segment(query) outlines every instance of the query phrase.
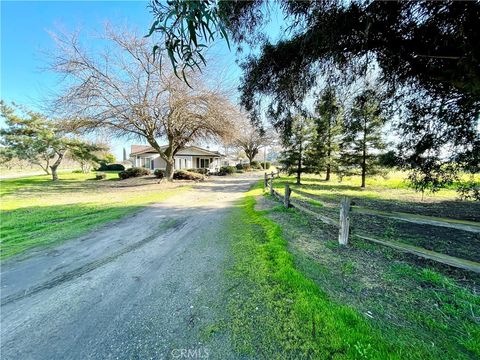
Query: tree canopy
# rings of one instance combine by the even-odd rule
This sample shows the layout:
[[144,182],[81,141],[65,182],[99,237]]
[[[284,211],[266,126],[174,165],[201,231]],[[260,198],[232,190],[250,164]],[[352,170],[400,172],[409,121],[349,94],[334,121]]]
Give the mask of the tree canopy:
[[[293,116],[316,87],[321,87],[326,75],[330,83],[351,84],[373,67],[380,81],[385,87],[390,100],[389,107],[398,117],[397,131],[406,141],[401,152],[404,166],[422,172],[440,173],[439,169],[452,162],[457,162],[465,169],[478,169],[480,161],[480,135],[478,130],[480,107],[480,4],[476,1],[465,2],[449,1],[436,2],[335,0],[302,2],[282,0],[277,1],[289,30],[279,41],[271,42],[261,26],[268,19],[269,5],[266,0],[251,1],[200,1],[183,12],[172,11],[182,1],[170,1],[162,11],[163,17],[155,13],[156,18],[164,21],[163,33],[183,34],[195,44],[194,48],[199,54],[218,32],[224,37],[222,29],[226,28],[231,39],[238,45],[247,44],[258,47],[258,51],[245,57],[242,66],[244,73],[240,88],[242,105],[255,117],[259,118],[262,101],[268,104],[268,114],[281,130],[288,133]],[[167,48],[175,59],[188,62],[192,59],[183,54],[191,54],[174,44],[166,43]],[[201,46],[195,43],[193,34],[202,34],[205,26],[211,29]],[[210,27],[204,12],[197,10],[201,7],[211,9],[207,16],[215,18]],[[183,21],[188,22],[188,32],[178,25]],[[184,48],[191,47],[191,43],[183,42]]]

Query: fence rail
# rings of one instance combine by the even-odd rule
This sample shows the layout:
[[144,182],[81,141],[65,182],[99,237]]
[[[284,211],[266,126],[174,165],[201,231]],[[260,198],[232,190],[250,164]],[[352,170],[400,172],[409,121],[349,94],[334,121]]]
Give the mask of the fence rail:
[[[291,193],[296,193],[302,196],[318,201],[315,196],[300,190],[292,189],[288,183],[285,186],[285,193],[283,195],[274,189],[274,183],[275,175],[272,171],[270,174],[265,173],[264,184],[264,191],[268,186],[270,195],[276,198],[282,202],[286,208],[293,207],[325,223],[339,228],[339,233],[338,238],[339,244],[346,246],[350,237],[350,213],[352,212],[390,218],[410,222],[435,226],[454,228],[456,229],[480,233],[480,224],[468,221],[459,221],[448,219],[442,219],[426,216],[395,212],[391,213],[357,206],[351,206],[351,199],[347,197],[342,197],[340,205],[339,221],[309,209],[291,197]],[[480,273],[480,263],[473,261],[458,258],[411,245],[397,242],[388,241],[377,239],[361,234],[351,234],[355,237],[385,246],[444,264],[455,267],[475,272]],[[277,179],[279,176],[279,171],[277,171]]]

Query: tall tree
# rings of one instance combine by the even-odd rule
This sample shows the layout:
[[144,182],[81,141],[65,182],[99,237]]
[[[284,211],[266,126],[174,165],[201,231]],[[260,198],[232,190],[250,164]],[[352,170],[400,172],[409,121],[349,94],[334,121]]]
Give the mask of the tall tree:
[[381,104],[378,93],[372,89],[366,89],[354,98],[349,118],[345,123],[345,132],[342,143],[341,162],[344,169],[349,170],[360,169],[361,183],[363,189],[366,185],[366,176],[374,174],[378,172],[378,151],[385,148],[385,144],[382,139],[382,129],[386,122],[386,118],[381,109]]
[[67,137],[65,131],[62,130],[58,123],[48,119],[40,113],[27,110],[18,106],[9,106],[2,102],[1,105],[1,116],[5,121],[6,127],[0,131],[1,138],[1,143],[8,149],[8,153],[19,159],[26,160],[33,164],[37,165],[44,170],[46,174],[51,174],[54,181],[58,180],[58,175],[57,170],[68,151],[75,155],[77,160],[92,159],[92,153],[99,150],[98,146]]
[[281,163],[284,169],[289,175],[296,174],[296,183],[301,185],[301,176],[306,170],[305,163],[307,150],[311,143],[313,129],[314,127],[312,118],[307,117],[300,115],[295,115],[291,124],[290,136],[284,138],[283,143],[284,151],[282,151],[280,163]]
[[313,172],[318,172],[325,171],[326,175],[324,180],[329,181],[331,176],[332,169],[335,168],[340,147],[342,128],[341,114],[342,110],[333,87],[328,87],[321,93],[316,105],[316,116],[314,120],[315,133],[308,151],[306,163]]
[[[128,32],[113,32],[107,28],[103,39],[106,43],[105,48],[87,51],[80,45],[78,34],[62,34],[54,36],[57,46],[57,51],[52,58],[52,69],[66,78],[64,93],[57,101],[58,107],[81,120],[79,126],[92,131],[103,128],[120,137],[135,136],[145,139],[159,154],[166,163],[166,176],[170,181],[173,176],[175,154],[190,142],[226,137],[231,135],[234,107],[220,87],[208,86],[200,74],[189,74],[189,85],[178,79],[169,66],[156,59],[152,51],[152,44],[147,39]],[[166,147],[161,146],[162,139],[167,143]],[[155,56],[163,56],[161,52]]]

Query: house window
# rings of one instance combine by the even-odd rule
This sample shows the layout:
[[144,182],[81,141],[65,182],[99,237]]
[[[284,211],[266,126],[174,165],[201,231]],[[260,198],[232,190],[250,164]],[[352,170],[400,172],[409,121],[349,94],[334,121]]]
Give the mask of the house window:
[[145,158],[145,162],[144,167],[147,168],[152,168],[152,160],[149,158]]
[[209,159],[200,159],[201,168],[208,168],[209,166]]

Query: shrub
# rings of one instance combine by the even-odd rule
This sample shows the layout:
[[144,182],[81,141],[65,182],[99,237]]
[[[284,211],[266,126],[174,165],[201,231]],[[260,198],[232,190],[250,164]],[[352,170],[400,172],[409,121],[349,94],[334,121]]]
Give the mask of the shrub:
[[238,170],[243,170],[244,169],[243,164],[240,163],[236,164],[237,171]]
[[204,175],[189,171],[185,170],[178,170],[174,172],[173,178],[177,180],[187,180],[202,181],[206,178],[205,177]]
[[250,171],[251,169],[251,168],[250,164],[243,164],[242,166],[244,171]]
[[97,173],[95,177],[96,180],[103,180],[107,178],[105,177],[107,177],[105,173]]
[[154,170],[154,174],[157,178],[161,179],[165,177],[165,173],[164,170],[159,169],[155,169],[157,170]]
[[125,171],[125,167],[124,165],[115,163],[116,164],[108,164],[104,162],[100,162],[100,167],[96,170],[101,171]]
[[256,169],[260,169],[262,168],[258,161],[252,161],[250,165],[252,167],[250,168]]
[[187,169],[187,171],[200,174],[205,175],[207,175],[208,171],[208,169],[204,168],[198,168],[196,169]]
[[232,166],[222,166],[217,174],[222,176],[226,175],[230,175],[236,172],[236,168]]
[[126,170],[119,172],[118,174],[121,179],[125,179],[133,177],[138,177],[148,175],[152,174],[151,173],[150,169],[144,168],[133,167]]
[[471,181],[459,185],[457,191],[459,195],[462,200],[471,200],[480,201],[480,184],[473,181]]
[[264,170],[268,170],[271,166],[271,162],[267,161],[267,162],[261,164],[261,166]]

